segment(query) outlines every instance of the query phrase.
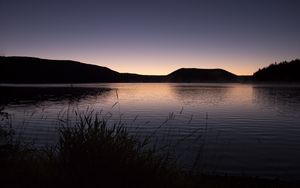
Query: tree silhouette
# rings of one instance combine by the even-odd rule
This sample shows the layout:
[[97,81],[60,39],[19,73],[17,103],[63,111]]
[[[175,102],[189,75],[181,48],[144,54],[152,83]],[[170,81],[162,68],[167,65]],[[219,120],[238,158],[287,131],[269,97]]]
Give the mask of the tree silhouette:
[[300,82],[300,73],[299,75],[300,67],[300,60],[296,59],[289,62],[286,61],[279,63],[276,62],[270,65],[269,66],[259,70],[253,74],[253,77],[254,81],[274,82]]

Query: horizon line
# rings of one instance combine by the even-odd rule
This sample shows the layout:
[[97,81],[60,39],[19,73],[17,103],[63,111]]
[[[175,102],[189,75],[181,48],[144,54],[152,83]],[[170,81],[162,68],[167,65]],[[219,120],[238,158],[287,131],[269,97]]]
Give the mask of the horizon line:
[[[165,76],[170,74],[178,70],[183,69],[194,69],[211,70],[223,70],[233,74],[237,76],[251,76],[256,72],[254,72],[251,74],[237,74],[233,72],[227,70],[219,67],[220,68],[208,68],[190,67],[181,67],[174,70],[166,74],[144,74],[132,72],[120,72],[107,66],[103,66],[98,64],[83,62],[77,60],[69,59],[58,59],[46,58],[34,56],[19,56],[11,55],[13,56],[0,55],[0,57],[7,57],[32,58],[44,60],[57,61],[69,61],[76,62],[89,65],[93,65],[95,66],[107,68],[113,71],[123,74],[131,74],[147,76]],[[276,63],[278,62],[273,62]]]

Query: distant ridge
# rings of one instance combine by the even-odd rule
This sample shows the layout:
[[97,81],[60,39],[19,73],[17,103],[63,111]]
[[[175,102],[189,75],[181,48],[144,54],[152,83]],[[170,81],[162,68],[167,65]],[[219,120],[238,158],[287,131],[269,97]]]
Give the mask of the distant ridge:
[[167,75],[167,80],[171,82],[235,82],[238,80],[238,76],[227,71],[220,69],[206,69],[186,68],[181,68]]
[[67,60],[52,60],[30,57],[6,57],[0,56],[0,83],[14,83],[18,84],[31,83],[86,83],[129,82],[185,82],[189,83],[194,82],[217,82],[221,83],[230,82],[248,82],[252,80],[252,76],[239,76],[222,69],[209,69],[181,68],[167,75],[159,76],[124,73],[120,73],[105,67]]
[[74,83],[97,82],[113,82],[118,81],[118,77],[119,73],[108,68],[94,65],[86,64],[74,61],[64,60],[50,60],[37,58],[27,57],[0,57],[0,82],[3,83]]

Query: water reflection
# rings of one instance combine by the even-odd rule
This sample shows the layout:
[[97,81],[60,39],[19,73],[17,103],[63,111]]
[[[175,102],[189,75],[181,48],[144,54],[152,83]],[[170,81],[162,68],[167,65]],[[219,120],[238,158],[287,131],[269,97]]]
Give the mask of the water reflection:
[[87,98],[95,96],[107,96],[111,92],[111,88],[99,88],[89,87],[85,88],[79,87],[10,87],[0,86],[0,106],[15,105],[37,105],[43,102],[47,102],[51,101],[53,102],[57,101],[61,102],[66,101],[70,103],[78,102]]
[[299,112],[300,108],[300,87],[296,87],[294,86],[290,87],[286,86],[254,86],[253,89],[253,102],[260,105],[263,105],[270,108],[276,109],[279,111],[284,111],[288,112],[295,113]]
[[233,87],[232,86],[220,85],[211,85],[213,84],[207,85],[183,85],[177,84],[179,85],[174,85],[171,87],[173,92],[178,99],[185,105],[192,105],[201,103],[205,104],[216,105],[214,104],[224,103],[224,101],[228,98],[228,94]]
[[[3,112],[7,112],[13,116],[12,121],[23,133],[25,138],[33,138],[41,144],[55,143],[55,137],[57,133],[57,114],[62,111],[71,109],[68,115],[72,115],[72,109],[84,110],[89,107],[104,114],[112,112],[111,121],[117,121],[122,120],[132,133],[146,136],[156,131],[155,140],[168,144],[175,144],[180,140],[185,139],[176,148],[179,154],[183,156],[181,160],[187,163],[191,163],[200,150],[204,153],[200,169],[214,170],[215,172],[239,174],[243,168],[252,175],[258,175],[274,177],[278,176],[293,178],[300,177],[299,151],[300,139],[300,129],[299,125],[300,109],[300,87],[293,86],[236,84],[170,84],[140,83],[138,84],[101,84],[83,85],[71,87],[30,87],[24,88],[0,87],[0,110],[1,104],[6,106]],[[167,122],[160,126],[166,120],[166,116],[171,117]],[[274,167],[280,170],[274,171]]]

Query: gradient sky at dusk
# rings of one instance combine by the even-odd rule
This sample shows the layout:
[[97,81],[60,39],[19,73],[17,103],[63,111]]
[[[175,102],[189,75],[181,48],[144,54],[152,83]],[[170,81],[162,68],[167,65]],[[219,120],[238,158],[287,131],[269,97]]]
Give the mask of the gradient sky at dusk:
[[210,68],[222,68],[237,74],[251,74],[259,68],[274,62],[300,58],[300,23],[299,19],[300,1],[296,0],[158,0],[21,0],[0,0],[0,55],[13,56],[30,56],[54,59],[70,59],[105,66],[120,72],[129,72],[145,74],[167,74],[178,68],[185,67]]

